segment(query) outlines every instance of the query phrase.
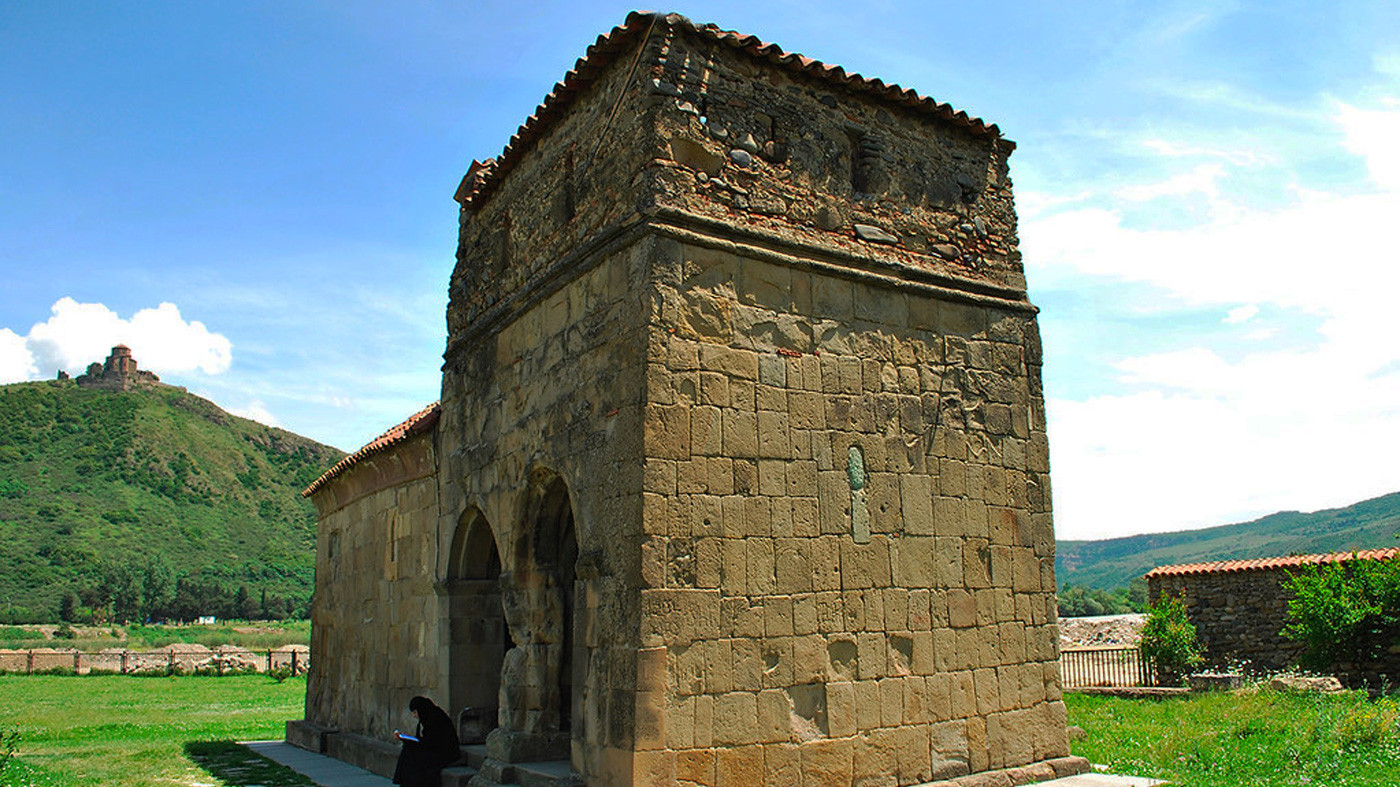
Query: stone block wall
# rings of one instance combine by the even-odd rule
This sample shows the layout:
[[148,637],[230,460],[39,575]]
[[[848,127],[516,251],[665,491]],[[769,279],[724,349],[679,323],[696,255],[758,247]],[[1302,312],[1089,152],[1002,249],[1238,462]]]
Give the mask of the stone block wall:
[[[561,734],[575,740],[575,769],[601,783],[628,783],[632,776],[633,697],[638,626],[638,555],[640,539],[646,300],[636,282],[644,280],[649,248],[640,242],[584,261],[554,291],[538,294],[450,358],[444,377],[439,441],[447,447],[441,476],[444,506],[439,535],[446,542],[463,523],[458,512],[471,511],[489,525],[500,557],[503,600],[514,652],[496,679],[501,686],[500,728],[530,735],[524,749]],[[554,586],[559,571],[542,566],[540,491],[557,482],[566,491],[578,549],[577,580],[572,588]],[[571,698],[557,695],[565,641],[558,605],[573,592],[575,680],[582,685],[570,730],[559,730],[560,715]],[[514,756],[505,742],[492,754]],[[437,570],[451,576],[445,554]]]
[[884,260],[904,262],[918,269],[1025,291],[1007,162],[1012,142],[841,89],[835,85],[778,67],[733,45],[672,30],[647,55],[652,88],[647,100],[656,119],[655,157],[647,168],[658,206],[781,237],[867,256],[871,244],[879,244]]
[[1295,665],[1302,646],[1280,634],[1285,625],[1288,596],[1281,586],[1288,576],[1286,569],[1264,569],[1250,571],[1199,573],[1148,577],[1150,598],[1156,600],[1164,594],[1184,598],[1190,620],[1195,625],[1209,662],[1219,666],[1245,664],[1260,670],[1281,670]]
[[[836,778],[901,786],[1049,759],[1068,754],[1058,686],[1048,469],[1033,315],[1021,308],[975,305],[886,281],[860,281],[790,266],[779,257],[737,255],[712,239],[711,244],[665,243],[654,276],[658,312],[649,352],[642,556],[642,653],[638,676],[637,743],[658,783],[797,784]],[[781,322],[820,338],[801,353],[754,326]]]
[[[511,171],[517,173],[493,186],[488,199],[478,199],[462,211],[456,266],[450,280],[447,318],[449,346],[501,322],[500,311],[539,293],[545,281],[570,268],[654,200],[639,178],[644,163],[653,156],[655,134],[651,113],[641,109],[640,99],[646,88],[635,80],[626,59],[609,63],[570,105],[569,111],[553,122],[546,136],[536,141]],[[628,111],[613,111],[621,103]]]
[[388,740],[393,730],[411,724],[408,701],[438,683],[438,619],[433,584],[437,545],[434,537],[439,518],[432,433],[416,437],[394,451],[367,458],[313,498],[319,513],[316,571],[317,587],[312,606],[312,650],[315,655],[308,677],[306,720],[328,727]]

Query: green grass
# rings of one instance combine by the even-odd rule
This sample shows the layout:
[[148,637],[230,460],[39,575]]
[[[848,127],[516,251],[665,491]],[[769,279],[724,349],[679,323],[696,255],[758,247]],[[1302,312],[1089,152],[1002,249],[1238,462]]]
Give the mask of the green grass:
[[208,678],[190,677],[145,679],[122,676],[73,677],[0,675],[0,729],[18,725],[22,737],[15,759],[0,772],[0,787],[94,785],[121,787],[151,785],[303,787],[312,784],[300,776],[234,745],[233,741],[282,738],[285,721],[303,716],[305,679],[292,679],[279,683],[265,676]]
[[1161,700],[1134,700],[1067,693],[1070,723],[1086,730],[1088,739],[1072,742],[1073,753],[1108,766],[1113,773],[1161,778],[1183,787],[1218,787],[1222,785],[1348,787],[1388,787],[1400,783],[1400,704],[1394,696],[1370,700],[1363,692],[1332,695],[1261,692],[1246,693],[1216,693]]

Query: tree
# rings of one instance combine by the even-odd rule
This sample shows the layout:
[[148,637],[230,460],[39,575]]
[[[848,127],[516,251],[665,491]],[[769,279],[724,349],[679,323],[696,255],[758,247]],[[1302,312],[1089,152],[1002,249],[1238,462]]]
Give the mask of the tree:
[[60,600],[59,616],[62,621],[71,623],[78,622],[79,614],[81,607],[81,602],[78,596],[74,591],[70,589],[65,592]]
[[1354,560],[1346,564],[1333,563],[1307,567],[1286,579],[1282,586],[1290,595],[1283,635],[1301,643],[1304,648],[1300,660],[1303,667],[1329,671],[1342,661],[1361,662],[1379,658],[1400,639],[1400,561]]
[[257,605],[252,599],[245,585],[240,585],[234,596],[229,617],[241,619],[251,619],[255,617],[257,610]]
[[1184,597],[1164,594],[1149,606],[1141,635],[1140,646],[1143,657],[1156,667],[1160,683],[1164,685],[1180,684],[1187,674],[1199,666],[1203,659],[1196,629],[1189,619]]
[[175,594],[175,577],[173,571],[162,555],[156,555],[148,559],[142,573],[142,596],[141,619],[148,620],[168,617],[170,606]]

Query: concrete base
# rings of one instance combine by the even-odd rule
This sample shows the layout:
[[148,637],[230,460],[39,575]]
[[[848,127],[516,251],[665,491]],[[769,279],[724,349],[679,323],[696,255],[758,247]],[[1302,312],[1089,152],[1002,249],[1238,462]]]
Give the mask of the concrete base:
[[1090,773],[1092,769],[1087,759],[1081,757],[1067,756],[1013,768],[980,772],[942,781],[928,783],[919,787],[1019,787],[1023,785],[1052,782],[1059,779]]
[[396,745],[358,734],[340,732],[326,735],[326,755],[379,775],[391,778],[397,765],[400,748]]
[[[282,741],[244,742],[250,750],[301,773],[317,784],[329,787],[389,787],[389,779],[376,776],[322,754],[316,754]],[[514,776],[518,781],[503,783],[483,779],[473,767],[483,761],[485,754],[482,746],[464,746],[463,750],[467,764],[448,768],[443,772],[442,787],[554,787],[579,784],[570,773],[567,762],[541,763],[528,763],[515,766]],[[1158,780],[1101,773],[1080,773],[1038,783],[1035,787],[1154,787],[1165,783]],[[972,784],[1002,787],[1019,783],[1011,781],[1011,774],[1021,768],[1008,771],[994,771],[960,778],[967,779],[986,777],[982,782],[944,782],[936,784],[957,784],[961,787]],[[1069,757],[1046,762],[1054,772],[1057,765],[1063,770],[1074,766],[1073,761],[1085,762],[1080,758]]]
[[326,738],[328,734],[336,733],[335,729],[304,720],[287,721],[285,727],[285,739],[287,743],[302,749],[317,753],[326,753]]

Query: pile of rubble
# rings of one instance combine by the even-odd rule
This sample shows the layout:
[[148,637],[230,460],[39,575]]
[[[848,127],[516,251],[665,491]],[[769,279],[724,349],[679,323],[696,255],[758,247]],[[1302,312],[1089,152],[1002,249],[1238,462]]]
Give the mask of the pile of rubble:
[[1095,647],[1132,646],[1138,643],[1145,618],[1144,614],[1127,614],[1120,615],[1060,618],[1060,649],[1075,649]]

